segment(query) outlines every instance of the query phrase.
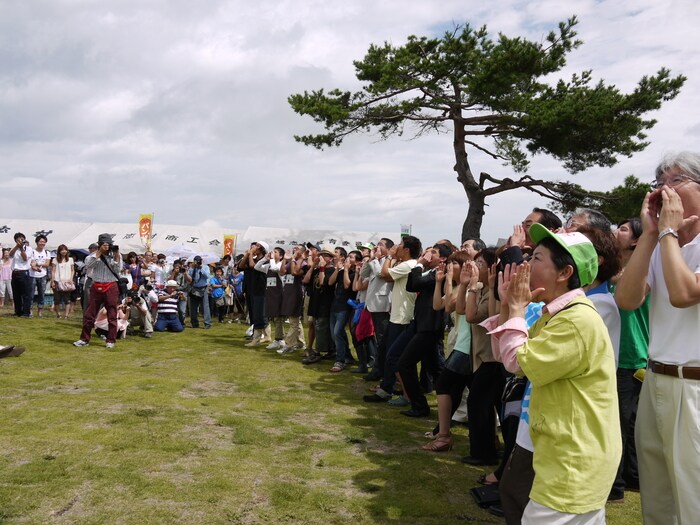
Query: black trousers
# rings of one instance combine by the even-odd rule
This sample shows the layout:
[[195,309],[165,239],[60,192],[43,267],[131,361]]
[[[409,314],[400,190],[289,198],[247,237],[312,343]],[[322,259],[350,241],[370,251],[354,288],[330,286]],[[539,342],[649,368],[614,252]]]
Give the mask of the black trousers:
[[502,476],[499,482],[499,494],[507,525],[520,525],[524,510],[529,501],[529,496],[533,483],[535,474],[533,466],[533,453],[516,444],[509,458]]
[[11,279],[11,286],[13,295],[15,315],[29,317],[31,314],[31,310],[33,299],[33,280],[29,275],[29,271],[13,271]]
[[497,454],[495,443],[496,437],[496,412],[500,412],[501,398],[505,382],[505,377],[502,364],[496,362],[489,362],[481,364],[474,374],[467,401],[469,422],[470,454],[474,458],[490,460],[496,458]]
[[610,494],[611,499],[623,498],[625,489],[639,489],[639,481],[638,467],[634,435],[637,411],[642,382],[634,377],[636,370],[617,368],[617,385],[623,452],[615,481]]
[[417,332],[410,340],[399,360],[398,367],[405,394],[410,398],[412,410],[424,410],[428,408],[428,403],[420,385],[417,369],[417,364],[422,361],[423,365],[433,377],[437,377],[440,372],[437,344],[438,337],[435,331],[429,332]]
[[374,327],[376,344],[376,355],[373,356],[374,360],[374,367],[379,375],[383,375],[387,349],[386,333],[389,324],[390,314],[387,312],[371,312],[372,319]]

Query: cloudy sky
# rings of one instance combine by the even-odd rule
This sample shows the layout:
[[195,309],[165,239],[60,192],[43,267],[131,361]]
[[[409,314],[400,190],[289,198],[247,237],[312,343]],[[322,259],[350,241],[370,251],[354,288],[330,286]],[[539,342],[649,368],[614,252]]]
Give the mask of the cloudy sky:
[[[315,1],[69,0],[2,0],[0,10],[0,217],[134,223],[139,213],[155,212],[155,222],[229,227],[268,226],[398,232],[400,223],[412,223],[414,233],[428,243],[444,236],[457,240],[466,211],[466,197],[455,178],[450,135],[428,136],[414,141],[396,137],[382,143],[372,136],[351,137],[341,147],[320,152],[294,142],[293,135],[321,131],[312,122],[293,113],[286,101],[288,94],[319,88],[359,89],[351,60],[362,58],[371,42],[402,44],[409,34],[437,36],[456,24],[487,25],[491,31],[541,40],[558,22],[576,13],[581,21],[576,30],[585,44],[571,54],[564,76],[585,69],[628,92],[642,76],[666,67],[689,78],[680,95],[652,116],[660,121],[649,135],[651,146],[612,168],[592,169],[576,176],[575,181],[592,189],[611,189],[631,173],[649,181],[656,162],[668,151],[700,148],[700,3],[695,0],[501,0],[497,2],[385,0]],[[490,199],[481,235],[488,243],[506,235],[533,205],[547,206],[545,199],[518,190]],[[496,161],[472,151],[470,159],[474,172],[486,171],[498,177],[513,175]],[[548,179],[566,176],[557,163],[544,157],[532,159],[531,175]]]

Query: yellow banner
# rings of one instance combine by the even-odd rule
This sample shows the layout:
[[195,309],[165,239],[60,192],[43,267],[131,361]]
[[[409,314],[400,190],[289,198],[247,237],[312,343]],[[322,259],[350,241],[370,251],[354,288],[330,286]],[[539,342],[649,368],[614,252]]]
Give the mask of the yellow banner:
[[150,245],[152,232],[153,218],[153,214],[140,214],[139,217],[138,229],[140,238],[142,243],[145,243],[146,247],[150,250]]
[[224,235],[223,252],[223,256],[229,255],[233,258],[234,257],[237,234],[230,234],[228,235]]

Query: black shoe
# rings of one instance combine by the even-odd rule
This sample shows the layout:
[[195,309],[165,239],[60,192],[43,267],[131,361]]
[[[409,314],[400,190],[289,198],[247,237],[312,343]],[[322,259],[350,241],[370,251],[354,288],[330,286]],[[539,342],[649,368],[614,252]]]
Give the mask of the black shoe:
[[501,505],[493,505],[488,507],[487,511],[492,514],[499,517],[504,517],[504,512]]
[[430,410],[428,407],[427,409],[415,410],[417,409],[412,409],[400,412],[401,414],[406,416],[415,418],[422,417],[428,417],[430,414]]
[[326,360],[335,360],[336,358],[336,353],[324,353],[326,354],[321,354],[321,359]]
[[307,357],[302,360],[302,364],[312,364],[317,362],[321,360],[321,356],[318,354],[314,352],[315,353],[312,353]]
[[367,372],[367,368],[362,367],[358,367],[358,368],[353,369],[352,368],[351,373],[356,374],[366,374]]
[[372,382],[373,381],[378,381],[382,379],[382,375],[378,374],[380,373],[374,369],[370,373],[362,377],[363,380]]
[[382,397],[375,393],[375,394],[363,396],[363,400],[364,402],[375,403],[385,403],[389,401],[390,399]]
[[461,462],[467,464],[475,466],[491,466],[498,465],[499,462],[497,458],[486,459],[476,458],[470,456],[466,456],[461,458]]

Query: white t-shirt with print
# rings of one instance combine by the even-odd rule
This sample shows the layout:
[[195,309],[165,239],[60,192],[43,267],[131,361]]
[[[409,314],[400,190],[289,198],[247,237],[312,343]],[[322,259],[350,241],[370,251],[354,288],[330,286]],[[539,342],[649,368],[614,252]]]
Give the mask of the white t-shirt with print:
[[34,250],[33,253],[32,259],[39,268],[39,271],[35,271],[30,269],[29,273],[30,277],[37,278],[41,278],[47,276],[47,271],[44,265],[51,257],[49,252],[45,249],[41,252]]

